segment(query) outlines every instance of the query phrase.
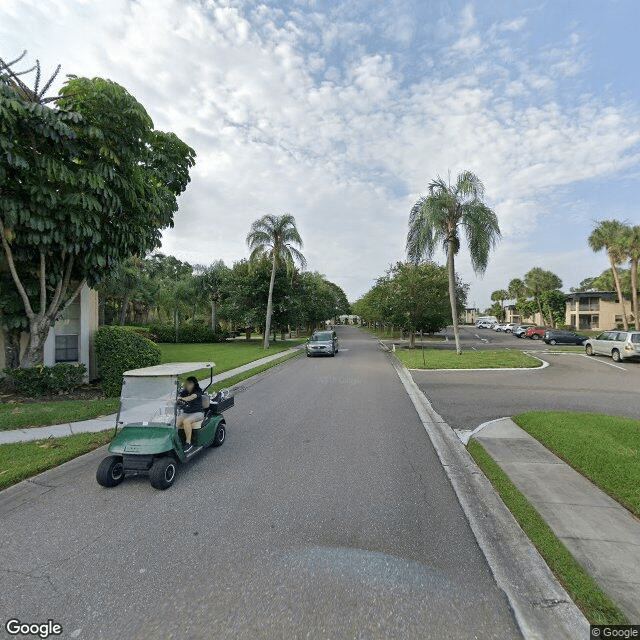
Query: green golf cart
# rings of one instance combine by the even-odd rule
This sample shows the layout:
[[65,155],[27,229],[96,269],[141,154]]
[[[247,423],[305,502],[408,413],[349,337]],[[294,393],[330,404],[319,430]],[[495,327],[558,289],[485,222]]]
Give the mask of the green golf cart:
[[[178,465],[188,462],[207,447],[218,447],[224,443],[226,435],[226,423],[221,413],[234,405],[234,398],[223,390],[211,396],[206,392],[213,382],[213,362],[184,362],[158,365],[128,371],[124,373],[119,409],[116,421],[116,434],[109,447],[110,455],[101,462],[96,473],[97,482],[104,487],[115,487],[127,476],[148,474],[152,487],[162,490],[169,488],[175,480]],[[178,376],[206,368],[210,369],[210,380],[203,393],[204,420],[193,424],[192,447],[185,455],[183,448],[185,439],[184,432],[176,427],[180,407],[177,401],[181,386]]]

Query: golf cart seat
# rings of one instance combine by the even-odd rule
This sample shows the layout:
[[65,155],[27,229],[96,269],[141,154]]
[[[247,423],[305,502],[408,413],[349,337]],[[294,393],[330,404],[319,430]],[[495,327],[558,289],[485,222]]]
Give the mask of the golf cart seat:
[[[205,415],[210,406],[210,395],[205,391],[202,395],[202,405]],[[200,429],[204,421],[203,419],[192,424],[192,429]]]

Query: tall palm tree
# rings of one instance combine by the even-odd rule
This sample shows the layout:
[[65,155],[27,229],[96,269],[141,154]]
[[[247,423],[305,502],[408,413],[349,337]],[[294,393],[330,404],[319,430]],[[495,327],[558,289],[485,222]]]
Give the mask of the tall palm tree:
[[278,216],[268,214],[257,220],[252,224],[246,240],[251,252],[250,260],[255,261],[266,257],[270,259],[272,263],[264,336],[264,348],[268,350],[273,306],[273,293],[276,271],[279,265],[284,264],[288,270],[292,269],[296,262],[303,268],[306,266],[306,259],[298,249],[303,247],[303,242],[296,226],[295,218],[289,214]]
[[528,294],[526,286],[522,280],[518,278],[514,278],[509,282],[507,290],[509,295],[511,299],[516,299],[525,298]]
[[622,317],[624,329],[627,330],[629,325],[625,307],[620,275],[617,267],[621,263],[625,262],[627,258],[624,243],[624,238],[626,226],[622,222],[615,220],[606,220],[599,222],[588,238],[588,242],[591,249],[595,252],[605,249],[610,263],[618,296],[622,310]]
[[409,260],[415,263],[432,256],[440,243],[446,252],[449,282],[449,293],[456,348],[457,354],[461,353],[459,336],[455,268],[455,258],[461,246],[461,231],[464,232],[471,257],[472,267],[476,273],[483,274],[487,266],[490,252],[495,246],[501,235],[496,213],[483,202],[484,194],[484,185],[476,175],[469,171],[462,171],[453,185],[443,179],[439,176],[429,184],[429,195],[421,197],[411,209],[406,247]]
[[624,233],[624,245],[630,264],[630,273],[631,287],[632,305],[635,327],[635,329],[640,329],[640,309],[638,295],[638,274],[640,263],[640,225],[636,225],[627,227]]

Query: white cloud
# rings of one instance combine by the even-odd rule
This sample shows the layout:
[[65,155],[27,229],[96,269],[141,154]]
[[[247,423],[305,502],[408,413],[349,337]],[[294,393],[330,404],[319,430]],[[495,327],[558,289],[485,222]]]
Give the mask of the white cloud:
[[[576,94],[570,102],[559,80],[582,72],[584,53],[579,35],[525,55],[513,40],[527,23],[520,17],[479,29],[473,5],[465,5],[451,32],[439,28],[440,50],[431,53],[435,62],[423,77],[406,77],[404,54],[385,48],[371,49],[375,24],[346,11],[323,12],[322,3],[301,3],[289,13],[271,5],[228,2],[191,3],[184,0],[85,0],[56,0],[55,4],[26,0],[10,0],[0,8],[0,38],[7,58],[27,47],[49,67],[60,61],[67,73],[107,76],[125,85],[148,109],[158,128],[175,131],[198,151],[191,187],[181,199],[175,229],[165,232],[163,250],[202,264],[221,258],[229,262],[247,255],[243,240],[251,221],[266,212],[290,211],[299,221],[310,266],[343,285],[352,297],[363,292],[390,262],[402,258],[409,207],[434,174],[469,168],[481,175],[500,218],[505,238],[483,281],[476,280],[463,253],[457,263],[478,301],[538,261],[572,274],[580,269],[581,248],[571,255],[577,262],[530,247],[524,234],[549,213],[545,198],[554,190],[639,166],[640,122],[637,106]],[[404,47],[415,38],[415,26],[406,21],[411,7],[402,2],[378,16],[384,38]]]

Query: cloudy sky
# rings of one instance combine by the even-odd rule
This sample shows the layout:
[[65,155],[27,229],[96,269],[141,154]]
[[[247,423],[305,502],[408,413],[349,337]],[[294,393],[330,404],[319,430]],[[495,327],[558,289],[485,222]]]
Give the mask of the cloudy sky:
[[595,220],[613,216],[640,223],[640,3],[636,0],[486,0],[470,2],[435,0],[315,0],[259,3],[239,0],[0,0],[0,56],[9,59],[26,49],[50,71],[60,62],[64,73],[107,77],[121,83],[147,108],[157,128],[174,131],[196,150],[198,157],[189,188],[180,201],[175,227],[164,234],[163,251],[192,262],[207,263],[220,258],[229,263],[248,255],[244,241],[250,222],[264,213],[294,213],[304,239],[309,266],[341,285],[355,300],[390,263],[403,258],[409,209],[434,175],[470,169],[478,173],[499,216],[503,239],[483,279],[473,276],[466,252],[459,255],[458,270],[471,285],[470,303],[486,306],[490,292],[537,265],[560,274],[567,288],[607,267],[606,258],[590,253],[585,241]]

